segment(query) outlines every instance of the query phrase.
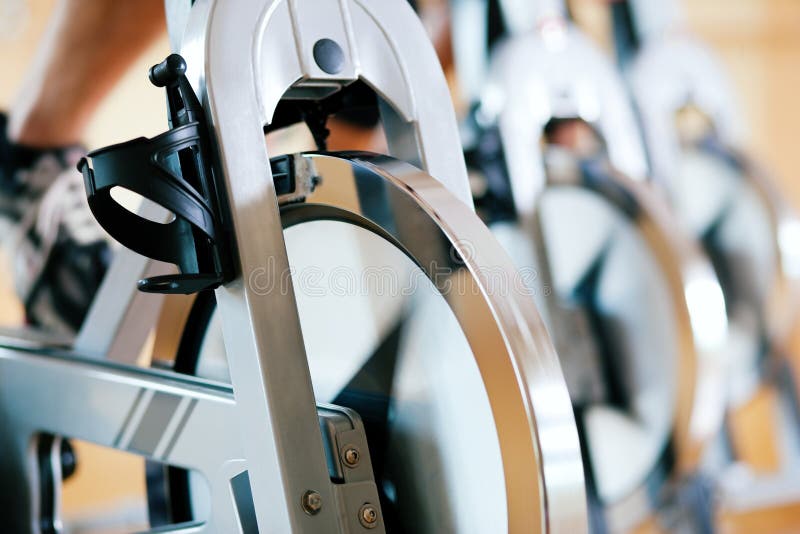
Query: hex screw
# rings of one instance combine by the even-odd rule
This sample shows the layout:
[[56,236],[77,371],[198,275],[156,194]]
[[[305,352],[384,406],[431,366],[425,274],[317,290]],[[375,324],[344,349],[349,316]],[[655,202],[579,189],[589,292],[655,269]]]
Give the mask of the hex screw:
[[365,503],[359,510],[359,520],[362,526],[367,529],[372,529],[377,527],[378,523],[378,512],[376,508],[369,503]]
[[301,502],[304,512],[312,516],[318,514],[322,507],[322,499],[320,494],[316,491],[312,490],[307,490],[302,497]]
[[347,446],[342,454],[342,458],[344,462],[348,467],[353,468],[357,466],[360,460],[360,452],[358,448],[354,446]]

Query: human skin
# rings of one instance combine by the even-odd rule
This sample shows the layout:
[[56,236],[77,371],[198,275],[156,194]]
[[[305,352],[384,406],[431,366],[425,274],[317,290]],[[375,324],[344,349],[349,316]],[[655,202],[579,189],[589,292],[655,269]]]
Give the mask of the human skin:
[[82,139],[87,124],[102,101],[130,67],[133,62],[165,29],[164,0],[58,0],[43,37],[17,96],[9,111],[8,137],[13,142],[31,147],[46,148],[78,144]]

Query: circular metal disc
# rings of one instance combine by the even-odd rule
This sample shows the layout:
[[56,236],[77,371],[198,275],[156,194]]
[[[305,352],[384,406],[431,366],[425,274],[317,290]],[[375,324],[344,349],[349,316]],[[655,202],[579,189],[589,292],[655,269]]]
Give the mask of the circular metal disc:
[[[421,171],[394,160],[363,155],[353,160],[317,155],[295,159],[299,180],[316,178],[317,186],[304,202],[283,207],[284,234],[312,379],[318,402],[329,402],[354,408],[363,418],[387,522],[413,532],[575,531],[585,529],[585,501],[578,439],[566,389],[555,355],[530,297],[500,246],[472,212]],[[212,317],[199,356],[198,375],[225,380],[224,345]]]

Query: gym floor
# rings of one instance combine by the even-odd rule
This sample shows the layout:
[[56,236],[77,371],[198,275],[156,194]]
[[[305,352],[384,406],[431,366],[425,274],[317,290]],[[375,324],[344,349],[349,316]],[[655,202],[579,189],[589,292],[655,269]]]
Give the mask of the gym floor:
[[[742,110],[750,129],[749,148],[775,175],[777,181],[794,205],[800,208],[800,151],[797,146],[800,123],[800,102],[796,95],[800,83],[800,3],[795,0],[685,0],[684,4],[694,31],[721,56],[739,93]],[[104,105],[90,127],[86,142],[90,149],[139,136],[157,134],[165,128],[162,91],[152,89],[146,79],[146,68],[161,60],[168,52],[166,37],[147,51]],[[77,516],[89,507],[115,508],[133,503],[144,490],[142,462],[81,443],[78,452],[83,460],[77,475],[65,487],[65,507]],[[1,0],[0,9],[0,109],[8,109],[55,0]],[[775,468],[776,460],[768,419],[762,416],[776,400],[770,391],[764,391],[755,401],[742,409],[733,425],[738,431],[737,446],[765,473]],[[725,532],[796,532],[800,527],[800,505],[773,511],[769,514],[728,516],[723,521]],[[607,43],[605,9],[600,0],[571,0],[577,20],[602,43]],[[3,261],[0,270],[0,325],[16,325],[22,322],[22,313],[9,282],[6,265]],[[800,334],[795,334],[793,352],[800,355]],[[132,515],[137,515],[136,505],[131,505]]]

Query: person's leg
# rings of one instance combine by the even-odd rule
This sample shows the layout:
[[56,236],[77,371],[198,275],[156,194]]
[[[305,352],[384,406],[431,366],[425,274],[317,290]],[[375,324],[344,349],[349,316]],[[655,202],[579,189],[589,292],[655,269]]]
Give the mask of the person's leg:
[[28,146],[46,148],[75,144],[80,141],[86,124],[99,103],[116,83],[133,61],[165,29],[163,0],[59,0],[37,54],[19,94],[10,111],[7,135],[12,142]]
[[84,151],[80,146],[86,124],[99,104],[135,59],[165,28],[163,0],[59,0],[22,88],[8,115],[0,113],[0,240],[11,263],[15,288],[24,305],[27,321],[33,325],[70,332],[79,328],[105,272],[111,256],[107,238],[94,220],[87,204],[82,178],[74,166]]

